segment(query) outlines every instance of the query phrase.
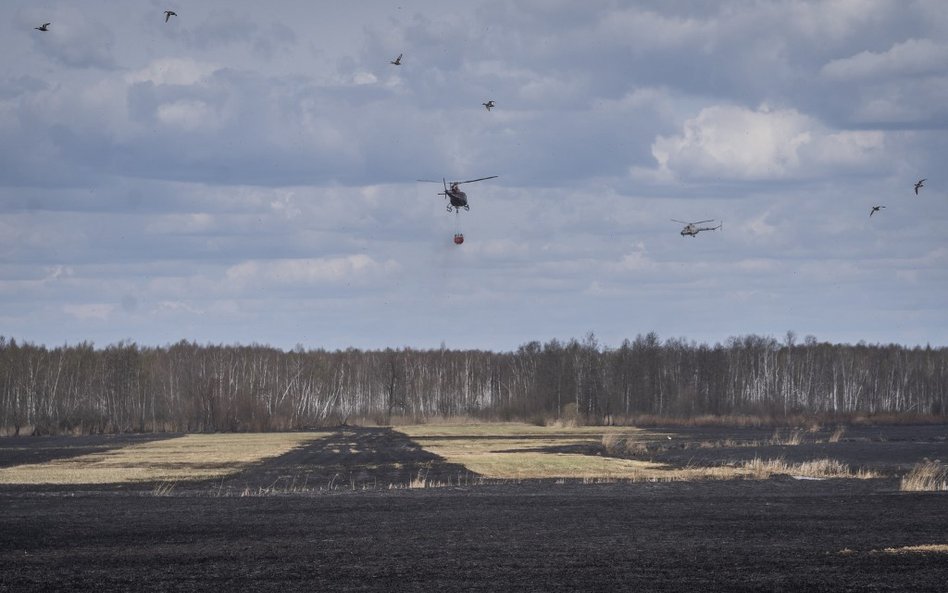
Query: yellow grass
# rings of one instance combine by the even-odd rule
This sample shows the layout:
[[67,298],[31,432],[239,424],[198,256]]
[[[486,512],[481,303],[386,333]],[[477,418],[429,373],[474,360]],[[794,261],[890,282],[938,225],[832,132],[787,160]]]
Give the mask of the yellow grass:
[[926,460],[915,465],[910,472],[903,476],[900,482],[900,491],[948,491],[948,468],[939,462]]
[[780,459],[770,459],[764,460],[756,458],[743,463],[743,468],[750,472],[749,477],[757,479],[767,479],[775,475],[789,475],[794,477],[823,479],[832,478],[844,478],[871,479],[880,477],[873,472],[863,469],[852,471],[849,466],[836,460],[827,458],[795,463],[790,463]]
[[679,481],[709,479],[767,479],[777,474],[816,478],[872,478],[878,476],[865,470],[854,471],[838,461],[828,459],[792,464],[779,460],[759,460],[726,466],[677,468],[650,461],[558,451],[554,449],[579,445],[600,445],[608,451],[636,453],[647,453],[647,443],[663,444],[669,435],[638,428],[622,427],[545,427],[519,423],[481,424],[464,423],[453,425],[412,425],[396,427],[425,449],[451,463],[462,465],[468,470],[488,479],[559,479],[655,481]]
[[653,462],[577,453],[549,451],[550,448],[578,445],[601,445],[603,440],[620,439],[626,443],[665,440],[666,434],[627,427],[546,427],[520,423],[466,424],[451,425],[412,425],[395,427],[428,451],[452,463],[462,465],[468,470],[488,479],[545,479],[620,480],[679,480],[735,477],[741,470],[734,468],[673,468]]
[[924,545],[909,546],[894,548],[886,548],[882,550],[883,553],[890,554],[926,554],[930,553],[935,554],[948,554],[948,544],[928,544]]
[[881,554],[892,555],[935,554],[948,554],[948,544],[923,544],[919,545],[896,547],[890,547],[879,550],[875,549],[864,552],[859,552],[848,548],[838,551],[839,554],[845,556],[855,556],[865,554],[876,556]]
[[193,434],[175,438],[131,445],[121,448],[43,463],[21,465],[0,469],[0,484],[111,484],[160,481],[171,482],[220,478],[238,472],[249,465],[270,457],[278,456],[304,444],[327,435],[323,433],[305,433]]

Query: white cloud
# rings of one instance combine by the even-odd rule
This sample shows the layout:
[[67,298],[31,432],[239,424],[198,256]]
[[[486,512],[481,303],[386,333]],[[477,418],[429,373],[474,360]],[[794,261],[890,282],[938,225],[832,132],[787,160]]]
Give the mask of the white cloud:
[[249,260],[228,268],[226,272],[226,279],[240,286],[254,285],[261,286],[265,283],[274,283],[284,285],[309,285],[326,283],[335,284],[367,280],[385,276],[397,272],[401,267],[393,260],[379,262],[367,255],[358,254],[349,256],[330,258],[309,258],[266,260]]
[[185,313],[199,315],[205,312],[195,307],[191,303],[183,301],[161,301],[156,304],[153,312],[157,314],[174,313]]
[[111,314],[115,309],[115,305],[109,304],[93,304],[71,305],[67,304],[62,307],[63,312],[80,320],[100,320],[104,321],[108,319]]
[[215,216],[205,212],[194,212],[185,214],[170,214],[153,217],[148,223],[145,229],[146,233],[159,234],[168,234],[172,235],[181,234],[210,233],[221,230]]
[[606,270],[613,273],[620,273],[637,271],[654,270],[659,267],[654,260],[650,258],[643,242],[638,242],[633,246],[634,250],[629,253],[622,254],[618,262],[609,262],[606,266]]
[[219,117],[217,109],[200,100],[181,100],[159,105],[157,109],[157,114],[159,121],[188,129],[194,129],[204,127],[214,127],[219,124]]
[[775,8],[785,23],[790,23],[809,37],[825,42],[846,37],[874,22],[884,21],[891,12],[899,9],[902,2],[890,0],[823,0],[809,1],[787,0],[764,4],[770,8]]
[[683,122],[681,133],[673,136],[659,136],[652,145],[652,153],[662,171],[668,171],[681,178],[751,179],[784,179],[815,176],[825,172],[828,166],[864,166],[877,161],[884,147],[884,134],[880,132],[846,131],[834,132],[827,129],[816,120],[793,109],[772,110],[766,107],[754,110],[736,106],[711,106],[701,110],[697,116]]
[[717,24],[714,19],[707,19],[667,16],[636,7],[604,14],[597,33],[616,43],[633,47],[642,52],[650,52],[685,46],[702,46],[707,48],[712,42]]
[[130,85],[141,82],[150,82],[156,85],[193,85],[203,80],[217,69],[215,65],[186,58],[160,58],[151,61],[143,68],[128,73],[124,76],[126,83]]
[[54,281],[70,277],[75,275],[73,268],[69,266],[57,265],[47,268],[46,269],[46,274],[42,281],[47,282]]

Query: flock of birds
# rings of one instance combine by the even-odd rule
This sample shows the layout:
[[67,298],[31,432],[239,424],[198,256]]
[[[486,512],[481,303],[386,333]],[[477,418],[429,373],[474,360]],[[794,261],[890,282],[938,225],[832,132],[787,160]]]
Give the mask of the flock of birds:
[[[400,53],[395,59],[390,61],[389,63],[396,66],[401,66],[402,60],[404,54]],[[489,101],[481,104],[486,108],[487,111],[491,111],[496,105],[495,101],[491,100],[487,100]]]
[[[928,178],[921,178],[914,185],[914,192],[917,197],[919,194],[919,190],[924,187],[924,183]],[[689,223],[682,232],[682,236],[689,234],[694,237],[698,233],[688,231],[699,223]],[[875,205],[871,207],[869,215],[870,219],[876,213],[887,207],[884,205]],[[390,61],[389,63],[395,66],[401,66],[404,53],[400,53],[397,57]],[[172,16],[178,17],[177,12],[170,10],[164,11],[165,23],[168,23]],[[482,104],[489,113],[496,105],[495,101],[490,99]],[[47,22],[33,29],[43,32],[50,32],[49,26],[53,23]],[[715,230],[721,227],[709,227],[692,229],[696,231],[705,230]],[[710,222],[708,221],[699,221],[702,222]],[[675,222],[681,222],[676,220]]]
[[[39,31],[46,32],[50,31],[49,26],[53,23],[47,22],[39,26],[33,28]],[[402,63],[403,54],[401,52],[397,57],[389,62],[391,64],[399,67]],[[482,104],[489,113],[496,105],[495,101],[489,100]],[[165,23],[168,23],[172,16],[178,16],[176,12],[171,10],[164,11],[165,19]]]
[[[176,12],[169,10],[164,11],[165,19],[165,23],[169,22],[170,18],[173,16],[178,16]],[[34,27],[34,29],[45,32],[49,32],[49,26],[53,23],[47,22],[38,27]]]
[[[463,207],[467,210],[466,196],[458,187],[462,182],[452,182],[450,190],[445,183],[445,192],[441,194],[451,198],[453,206],[448,207],[449,211],[452,207]],[[172,17],[178,17],[178,14],[172,10],[164,10],[164,22],[168,23]],[[389,61],[390,64],[397,67],[402,65],[402,61],[404,54],[400,53],[397,57]],[[485,102],[481,103],[489,113],[496,106],[496,102],[490,99]],[[46,33],[50,31],[51,22],[47,22],[33,29]],[[463,234],[456,233],[454,239],[457,244],[463,243]],[[495,176],[479,179],[473,181],[478,181],[495,177]]]
[[[914,192],[917,197],[919,194],[919,190],[924,187],[924,183],[928,178],[924,178],[917,181],[914,185]],[[872,206],[869,214],[870,219],[873,214],[880,211],[887,207],[884,205],[876,205]]]

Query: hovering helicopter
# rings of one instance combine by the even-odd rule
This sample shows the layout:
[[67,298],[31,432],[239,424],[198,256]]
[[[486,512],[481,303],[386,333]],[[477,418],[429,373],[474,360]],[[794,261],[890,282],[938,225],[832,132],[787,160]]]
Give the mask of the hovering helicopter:
[[698,225],[706,223],[713,223],[715,219],[711,219],[694,222],[687,222],[674,219],[671,221],[686,225],[680,232],[681,236],[689,236],[694,237],[702,231],[709,231],[717,230],[723,227],[723,221],[717,226],[712,226],[702,227]]
[[[453,209],[457,215],[461,209],[470,210],[466,194],[458,187],[462,184],[471,183],[495,178],[498,176],[491,176],[471,180],[461,181],[452,181],[450,186],[443,177],[442,182],[444,191],[437,193],[450,200],[446,210],[450,213]],[[455,244],[459,245],[464,242],[464,235],[460,231],[459,215],[456,219],[456,229],[453,240]],[[421,182],[437,182],[432,180],[417,180]]]
[[[437,194],[444,196],[451,201],[447,206],[447,211],[451,213],[452,209],[459,213],[461,207],[469,211],[469,207],[466,193],[460,190],[459,185],[481,181],[498,177],[499,176],[490,176],[472,180],[460,181],[453,181],[449,185],[444,178],[443,181],[444,191]],[[436,183],[436,181],[430,180],[418,180],[421,182],[431,182]]]

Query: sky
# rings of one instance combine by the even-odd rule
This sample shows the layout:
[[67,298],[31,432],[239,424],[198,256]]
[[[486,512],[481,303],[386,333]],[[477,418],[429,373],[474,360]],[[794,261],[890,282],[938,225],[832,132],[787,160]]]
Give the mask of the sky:
[[[665,0],[661,2],[605,0],[361,0],[334,2],[228,0],[201,1],[15,0],[5,3],[0,34],[0,335],[52,346],[87,341],[101,347],[124,340],[151,347],[185,341],[315,348],[468,348],[507,351],[533,340],[582,338],[591,331],[606,348],[644,333],[711,344],[744,335],[815,337],[822,342],[948,346],[948,15],[943,0]],[[464,180],[493,175],[498,178],[465,185],[471,210],[448,214],[441,186],[417,179]],[[674,220],[723,222],[723,228],[684,238]]]

